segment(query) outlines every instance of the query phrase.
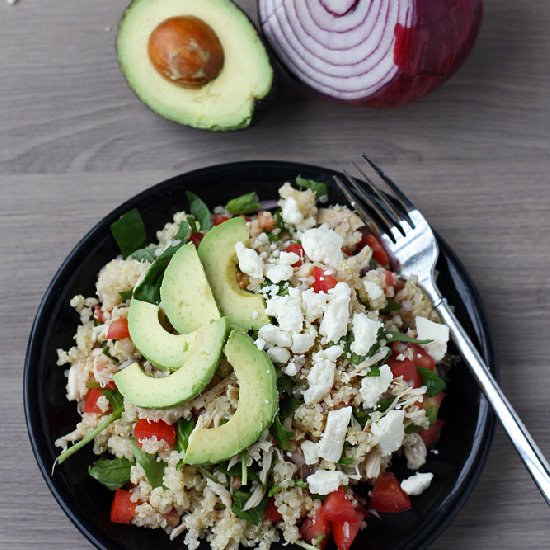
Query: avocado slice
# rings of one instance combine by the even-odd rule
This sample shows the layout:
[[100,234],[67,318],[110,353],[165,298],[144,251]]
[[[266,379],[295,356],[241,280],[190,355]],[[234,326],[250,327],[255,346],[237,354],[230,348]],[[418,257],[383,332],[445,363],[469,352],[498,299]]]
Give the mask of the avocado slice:
[[236,412],[228,422],[216,428],[196,428],[190,435],[184,461],[191,465],[220,462],[234,456],[254,443],[271,424],[278,409],[278,395],[275,368],[265,352],[258,350],[251,338],[240,331],[232,331],[224,349],[226,358],[233,367],[239,383],[239,402]]
[[[148,107],[161,116],[178,123],[207,130],[222,131],[243,128],[249,126],[260,103],[269,96],[273,85],[273,69],[265,47],[252,23],[242,11],[229,0],[134,0],[127,9],[119,25],[117,37],[117,48],[119,64],[129,86]],[[178,79],[179,69],[165,75],[156,64],[150,45],[151,36],[163,24],[172,19],[192,17],[205,23],[217,37],[216,43],[221,46],[223,58],[221,65],[206,83],[191,83],[191,87],[186,87]],[[205,59],[211,58],[211,51],[198,52]],[[169,57],[177,51],[167,46],[165,51]],[[204,75],[205,71],[198,67],[194,75]],[[176,36],[175,40],[182,40],[187,37]],[[190,57],[190,49],[183,54]],[[175,58],[168,58],[168,66]]]
[[159,320],[159,306],[132,298],[128,314],[128,327],[132,341],[143,356],[158,368],[168,370],[176,370],[182,366],[194,343],[196,335],[193,331],[188,334],[172,334],[165,330]]
[[198,255],[204,267],[208,281],[222,313],[232,325],[248,329],[256,330],[270,322],[265,312],[265,302],[261,296],[239,288],[236,277],[236,269],[237,259],[234,245],[241,240],[245,245],[250,241],[244,218],[240,217],[235,217],[211,229],[206,235],[199,246]]
[[212,320],[219,319],[220,314],[208,282],[195,245],[190,242],[180,248],[174,255],[165,271],[162,283],[160,288],[161,304],[172,326],[180,333],[188,333],[198,329]]
[[225,319],[221,318],[212,322],[196,331],[194,343],[187,355],[183,366],[173,373],[165,377],[156,378],[146,375],[137,363],[132,364],[116,374],[113,378],[119,391],[125,398],[136,406],[153,409],[161,409],[170,408],[185,403],[200,393],[210,381],[219,364],[223,345],[227,334],[227,324]]

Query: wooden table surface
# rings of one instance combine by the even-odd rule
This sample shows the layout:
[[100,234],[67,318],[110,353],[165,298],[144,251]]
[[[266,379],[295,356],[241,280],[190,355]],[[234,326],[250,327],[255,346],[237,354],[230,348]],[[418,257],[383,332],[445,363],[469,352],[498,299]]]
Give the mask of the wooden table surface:
[[[129,92],[116,64],[113,33],[126,0],[23,0],[11,7],[0,0],[0,303],[0,441],[0,548],[74,549],[91,547],[58,508],[37,469],[28,441],[22,409],[22,367],[29,330],[43,291],[64,257],[94,223],[123,200],[166,177],[212,163],[250,159],[282,159],[309,162],[339,168],[367,149],[410,193],[463,260],[480,289],[493,322],[501,366],[503,388],[543,450],[550,457],[549,391],[550,277],[550,33],[550,9],[546,0],[487,0],[483,27],[472,57],[451,82],[425,100],[398,110],[374,111],[327,102],[284,77],[278,101],[259,126],[234,134],[212,134],[179,127],[154,116]],[[500,427],[485,469],[469,501],[433,548],[505,549],[550,548],[550,513]],[[254,17],[255,1],[240,2]]]

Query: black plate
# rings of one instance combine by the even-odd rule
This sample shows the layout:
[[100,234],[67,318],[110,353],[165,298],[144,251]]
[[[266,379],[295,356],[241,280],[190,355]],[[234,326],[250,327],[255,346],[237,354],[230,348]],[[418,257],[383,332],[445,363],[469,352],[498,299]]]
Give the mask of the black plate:
[[[94,295],[96,277],[100,268],[117,255],[118,251],[110,233],[109,225],[127,210],[136,207],[142,212],[150,240],[154,240],[156,231],[177,211],[186,208],[185,190],[196,191],[212,208],[245,191],[256,190],[263,200],[275,199],[279,185],[300,175],[330,182],[333,172],[320,167],[282,162],[258,161],[215,166],[181,175],[150,188],[126,202],[98,223],[80,242],[65,260],[49,286],[38,310],[29,340],[24,373],[24,405],[30,440],[39,467],[52,493],[69,518],[88,539],[99,548],[137,550],[155,548],[182,548],[182,538],[171,543],[163,530],[149,530],[113,524],[108,519],[112,494],[87,475],[87,469],[93,457],[90,444],[50,474],[56,454],[54,439],[74,429],[78,418],[74,403],[66,401],[64,369],[56,365],[56,348],[70,348],[79,319],[69,304],[70,298],[77,294]],[[429,454],[428,464],[421,470],[435,473],[434,481],[428,491],[413,500],[412,511],[370,520],[368,528],[355,543],[355,548],[367,547],[371,550],[425,547],[437,537],[457,513],[469,495],[484,465],[494,430],[494,419],[487,403],[466,368],[459,364],[452,369],[448,392],[441,414],[447,423],[438,446],[438,454]],[[440,239],[439,282],[442,292],[456,308],[456,313],[494,373],[498,375],[489,324],[478,293],[466,271],[449,247]],[[331,202],[343,199],[335,188],[331,188]],[[406,475],[403,464],[396,460],[395,471]]]

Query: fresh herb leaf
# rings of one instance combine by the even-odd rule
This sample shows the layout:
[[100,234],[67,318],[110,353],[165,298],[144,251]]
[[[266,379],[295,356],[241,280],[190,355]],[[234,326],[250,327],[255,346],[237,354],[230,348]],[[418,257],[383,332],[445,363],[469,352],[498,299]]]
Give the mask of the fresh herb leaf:
[[124,214],[110,226],[112,234],[124,258],[128,257],[131,253],[144,246],[146,242],[146,235],[145,226],[140,212],[136,209],[132,209]]
[[193,419],[187,420],[181,417],[178,421],[176,428],[177,434],[177,439],[176,448],[178,452],[186,452],[188,447],[188,441],[189,437],[195,426],[195,423]]
[[425,412],[429,422],[430,427],[434,425],[437,420],[438,413],[438,409],[435,405],[430,405],[425,407]]
[[[228,469],[228,462],[218,465],[217,469],[224,474],[233,477],[241,479],[242,475],[242,465],[238,463],[234,465],[231,469]],[[258,481],[259,477],[258,473],[251,467],[247,467],[247,475],[248,479]]]
[[349,465],[353,464],[354,460],[352,457],[341,457],[339,461],[338,460],[338,464],[346,466]]
[[212,214],[206,204],[193,192],[187,191],[186,195],[189,203],[190,210],[193,216],[199,223],[202,231],[208,231],[212,227],[212,223],[211,218]]
[[292,432],[285,429],[279,416],[280,415],[276,415],[273,423],[270,429],[270,432],[277,442],[279,447],[283,452],[288,450],[289,441],[292,436]]
[[328,185],[322,182],[304,178],[298,176],[295,181],[297,186],[301,188],[311,189],[317,197],[320,197],[328,195]]
[[275,295],[280,296],[287,296],[289,293],[289,285],[288,281],[282,281],[278,283],[274,283],[268,279],[266,279],[261,283],[260,288],[270,288],[274,286],[277,287],[277,291],[274,294],[272,290],[268,291],[271,297]]
[[280,401],[279,408],[281,418],[286,418],[294,414],[297,408],[303,404],[304,400],[301,398],[294,396],[287,395]]
[[370,412],[367,410],[356,408],[354,406],[353,411],[353,415],[363,429],[365,427],[366,423],[369,418]]
[[187,222],[190,228],[190,232],[193,233],[197,232],[198,230],[196,222],[193,216],[187,216]]
[[186,243],[189,239],[189,237],[191,233],[191,229],[189,224],[187,221],[183,220],[180,224],[178,228],[178,230],[175,236],[174,235],[174,240],[178,240],[182,242],[182,243]]
[[157,256],[155,254],[155,248],[142,248],[135,251],[129,255],[129,258],[137,260],[141,262],[146,261],[152,264],[156,260]]
[[151,303],[157,306],[160,302],[160,289],[165,271],[172,257],[184,243],[179,244],[181,245],[172,246],[163,251],[156,259],[149,268],[143,280],[138,287],[134,289],[133,297],[139,300]]
[[404,431],[408,434],[421,432],[423,429],[422,427],[414,424],[411,424],[407,426]]
[[377,404],[375,409],[381,412],[385,412],[392,404],[394,400],[393,398],[384,398],[386,399],[381,399]]
[[388,299],[387,301],[387,305],[383,308],[379,310],[380,315],[381,314],[387,314],[393,312],[399,311],[401,308],[401,304],[398,302],[394,300]]
[[380,367],[376,366],[372,366],[368,372],[366,374],[367,377],[379,377],[380,375]]
[[444,381],[438,376],[438,374],[426,368],[417,366],[417,368],[420,373],[422,377],[423,383],[427,388],[427,392],[426,392],[429,397],[432,397],[446,389],[446,385]]
[[257,507],[244,511],[243,509],[251,494],[243,491],[235,491],[233,494],[233,503],[232,510],[236,515],[252,524],[257,525],[263,520],[266,506],[267,506],[267,498],[264,498]]
[[285,223],[282,216],[282,211],[281,209],[277,209],[274,214],[275,224],[278,229],[282,232],[284,231],[288,232],[288,228]]
[[124,458],[118,458],[110,459],[103,457],[91,465],[88,470],[90,476],[109,489],[113,491],[121,487],[130,480],[131,462]]
[[123,410],[122,406],[121,408],[112,411],[112,413],[105,417],[103,421],[99,423],[97,427],[88,433],[84,438],[62,452],[57,459],[58,464],[62,463],[95,438],[100,433],[106,429],[113,422],[121,417]]
[[386,345],[393,342],[400,342],[416,344],[428,344],[432,342],[432,340],[419,340],[402,333],[389,331],[384,331],[383,337],[386,341]]
[[110,353],[108,344],[106,344],[102,349],[102,353],[110,359],[112,360],[116,360],[115,359]]
[[108,399],[110,405],[113,411],[123,409],[124,405],[124,399],[121,393],[116,389],[112,390],[108,389],[104,389],[102,392],[104,396]]
[[277,380],[277,388],[280,393],[285,393],[290,394],[295,387],[295,383],[291,377],[285,374],[281,373]]
[[119,292],[119,295],[122,300],[125,301],[131,298],[132,296],[133,290],[126,290],[128,291],[123,291]]
[[139,448],[136,442],[132,438],[132,449],[137,463],[140,464],[144,471],[146,477],[153,488],[159,487],[163,484],[163,480],[165,464],[162,461],[158,462],[155,454],[146,453]]
[[226,208],[231,214],[236,215],[253,213],[258,211],[260,207],[260,204],[258,196],[255,192],[250,192],[230,200],[226,205]]

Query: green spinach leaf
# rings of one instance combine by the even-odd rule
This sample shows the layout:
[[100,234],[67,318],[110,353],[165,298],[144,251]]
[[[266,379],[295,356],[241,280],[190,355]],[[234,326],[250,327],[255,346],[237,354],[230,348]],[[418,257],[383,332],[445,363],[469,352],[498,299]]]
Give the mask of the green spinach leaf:
[[186,193],[191,213],[196,220],[200,223],[200,227],[202,231],[208,231],[212,226],[212,221],[211,219],[212,215],[207,205],[194,193],[189,191]]
[[263,520],[266,506],[267,506],[267,498],[264,498],[257,507],[244,511],[243,509],[251,494],[244,491],[235,491],[233,494],[233,503],[232,510],[236,515],[252,524],[257,525]]
[[111,232],[124,258],[128,257],[131,253],[144,246],[146,242],[146,235],[145,226],[140,212],[136,209],[132,209],[124,214],[110,226]]
[[315,194],[318,198],[324,196],[328,195],[328,185],[322,182],[304,178],[298,176],[295,181],[297,186],[301,188],[311,189]]
[[152,487],[155,488],[161,486],[163,482],[165,463],[161,461],[157,461],[157,455],[146,453],[139,448],[135,440],[132,440],[133,453],[137,463],[141,465],[148,480]]
[[276,415],[273,423],[270,429],[270,434],[274,437],[282,451],[287,451],[288,449],[289,441],[292,436],[292,432],[285,429],[279,416],[280,415]]
[[118,458],[110,459],[103,457],[92,464],[89,468],[89,475],[106,487],[111,490],[115,490],[121,487],[130,480],[131,462],[124,458]]
[[141,262],[146,261],[152,264],[156,260],[157,256],[155,254],[155,248],[142,248],[135,251],[129,255],[129,258],[137,260]]
[[259,199],[257,193],[253,192],[250,192],[230,200],[226,205],[226,208],[231,214],[236,215],[254,213],[258,211],[260,207]]

